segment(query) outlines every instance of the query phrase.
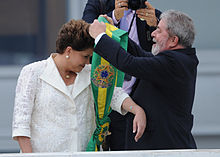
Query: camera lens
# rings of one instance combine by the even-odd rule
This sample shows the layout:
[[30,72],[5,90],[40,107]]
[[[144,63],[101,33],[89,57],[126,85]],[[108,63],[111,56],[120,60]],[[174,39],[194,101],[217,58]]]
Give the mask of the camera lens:
[[148,1],[146,0],[139,0],[141,1],[140,4],[140,8],[146,8],[145,1]]
[[134,10],[136,10],[141,8],[145,8],[146,6],[145,5],[145,1],[148,1],[146,0],[128,0],[128,8]]

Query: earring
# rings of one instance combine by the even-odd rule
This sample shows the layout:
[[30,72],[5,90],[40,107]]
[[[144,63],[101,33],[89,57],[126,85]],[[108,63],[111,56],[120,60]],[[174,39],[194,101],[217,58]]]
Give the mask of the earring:
[[69,59],[69,55],[66,55],[66,59]]

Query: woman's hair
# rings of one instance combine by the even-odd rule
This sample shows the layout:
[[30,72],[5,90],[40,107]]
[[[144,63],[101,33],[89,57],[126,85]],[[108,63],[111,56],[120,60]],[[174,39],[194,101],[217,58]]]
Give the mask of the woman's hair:
[[174,35],[178,36],[179,40],[179,44],[185,47],[191,47],[194,41],[195,37],[195,30],[193,22],[191,18],[187,15],[181,12],[173,10],[168,10],[164,12],[161,15],[160,19],[163,19],[166,23],[168,32],[170,36],[174,36]]
[[70,21],[64,24],[61,28],[58,34],[56,41],[56,52],[62,54],[67,47],[69,46],[73,49],[77,51],[82,51],[94,47],[94,40],[89,34],[89,24],[82,20],[70,20]]

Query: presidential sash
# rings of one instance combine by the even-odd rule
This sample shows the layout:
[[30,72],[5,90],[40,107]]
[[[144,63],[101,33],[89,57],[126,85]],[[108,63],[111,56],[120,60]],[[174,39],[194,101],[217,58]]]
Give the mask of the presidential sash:
[[[92,61],[91,76],[91,83],[94,100],[96,119],[96,128],[89,142],[87,147],[87,151],[99,151],[102,144],[106,136],[110,134],[109,132],[110,118],[107,116],[110,114],[111,110],[110,104],[114,90],[114,87],[122,87],[124,78],[124,73],[120,71],[113,66],[103,58],[94,52],[93,53]],[[98,20],[100,22],[104,22],[106,25],[106,34],[110,37],[116,41],[120,43],[121,47],[127,50],[128,36],[127,32],[123,31],[108,23],[108,21],[103,17],[99,17]]]

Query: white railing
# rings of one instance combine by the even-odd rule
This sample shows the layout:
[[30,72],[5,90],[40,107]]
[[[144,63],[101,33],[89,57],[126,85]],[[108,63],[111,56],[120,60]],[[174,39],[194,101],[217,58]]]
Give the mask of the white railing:
[[35,153],[23,154],[19,153],[9,154],[0,154],[0,157],[46,157],[114,157],[112,156],[117,157],[220,157],[220,149],[199,149],[197,150],[166,150],[146,151],[127,151],[101,152],[86,152],[66,153]]

